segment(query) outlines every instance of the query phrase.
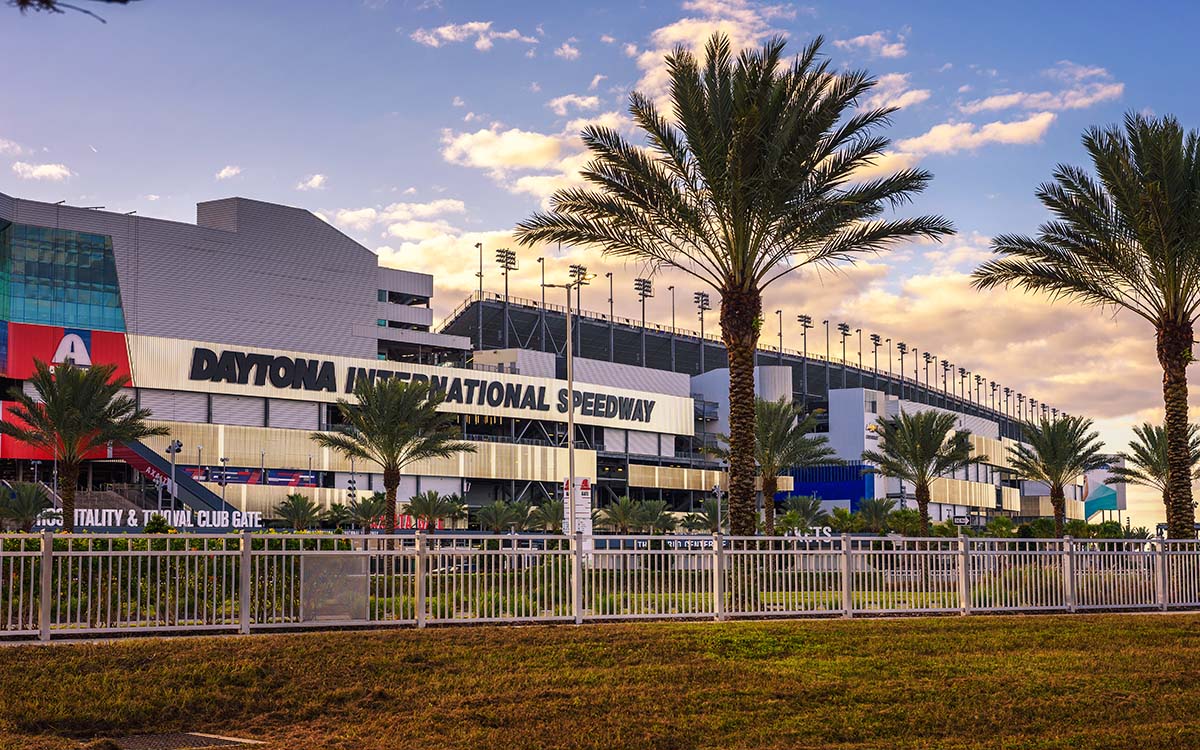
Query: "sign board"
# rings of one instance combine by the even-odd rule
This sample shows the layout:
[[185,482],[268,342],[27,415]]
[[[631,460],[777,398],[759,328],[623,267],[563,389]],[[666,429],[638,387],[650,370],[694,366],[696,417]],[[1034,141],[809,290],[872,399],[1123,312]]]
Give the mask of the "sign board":
[[970,517],[962,515],[957,515],[953,517],[953,521],[954,525],[962,527],[969,526],[970,524]]
[[592,487],[590,479],[586,478],[575,478],[573,494],[569,480],[564,478],[562,486],[564,505],[564,533],[582,532],[586,538],[585,544],[591,546],[590,538],[593,532],[592,515]]

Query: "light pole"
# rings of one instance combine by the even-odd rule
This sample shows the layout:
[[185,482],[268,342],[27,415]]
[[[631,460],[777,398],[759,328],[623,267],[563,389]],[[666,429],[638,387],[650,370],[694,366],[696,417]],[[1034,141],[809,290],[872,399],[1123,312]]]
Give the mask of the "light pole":
[[641,306],[641,356],[640,363],[643,367],[647,367],[646,356],[646,317],[645,313],[646,303],[646,299],[653,297],[653,287],[651,279],[638,277],[634,281],[634,288],[639,298]]
[[892,339],[889,337],[885,340],[888,345],[888,394],[891,395],[892,389],[891,380],[893,376],[893,353],[892,355],[893,346]]
[[713,484],[712,493],[716,500],[717,520],[718,533],[720,533],[722,526],[721,502],[725,493],[721,488],[719,484]]
[[676,330],[675,307],[675,286],[671,285],[668,289],[670,293],[671,307],[671,368],[672,372],[676,372]]
[[927,351],[923,354],[924,364],[924,378],[926,391],[929,387],[929,366],[931,362],[937,358]]
[[705,347],[704,328],[705,318],[704,313],[712,308],[708,292],[694,292],[694,301],[698,308],[698,312],[700,324],[699,359],[699,375],[705,372],[705,361],[704,353]]
[[831,360],[830,337],[830,321],[827,319],[822,321],[825,329],[826,339],[826,352],[825,359],[826,365],[825,382],[827,397],[831,388]]
[[203,472],[202,471],[202,453],[203,445],[197,445],[197,475],[196,477],[197,481],[202,481]]
[[1007,386],[1003,388],[1004,398],[1004,413],[1007,418],[1011,418],[1010,411],[1010,397],[1012,393],[1012,389]]
[[841,357],[842,383],[842,387],[844,390],[847,386],[847,371],[846,348],[846,341],[850,335],[850,328],[847,323],[843,322],[838,324],[838,330],[840,335],[842,352]]
[[974,378],[976,386],[976,406],[983,406],[981,399],[981,389],[984,379],[981,375],[975,374]]
[[226,487],[228,483],[227,465],[229,460],[228,457],[220,457],[219,461],[222,467],[221,480],[220,484],[221,488],[221,495],[222,503],[224,504],[226,500]]
[[479,269],[477,273],[478,281],[478,312],[477,327],[478,333],[477,350],[482,351],[484,347],[483,342],[483,255],[483,244],[479,241],[475,246],[479,254]]
[[167,446],[166,451],[171,457],[171,473],[170,480],[171,510],[175,511],[177,493],[176,474],[176,456],[183,448],[182,442],[176,439],[171,441],[171,443]]
[[260,483],[264,485],[269,485],[265,467],[265,449],[260,451]]
[[778,308],[776,312],[778,320],[778,355],[777,359],[778,365],[783,366],[783,327],[782,310]]
[[[581,300],[581,292],[582,286],[587,285],[596,274],[589,274],[586,266],[579,264],[573,264],[569,266],[569,275],[572,279],[572,284],[576,290],[576,309],[580,315],[582,311]],[[578,334],[579,341],[575,348],[582,355],[582,319],[578,328]]]
[[870,341],[872,345],[873,357],[873,377],[875,388],[878,391],[879,379],[878,351],[882,343],[880,335],[874,333],[870,335]]
[[539,322],[540,350],[544,352],[546,348],[545,304],[545,257],[538,257],[537,261],[539,265],[541,277],[541,305],[539,311]]
[[549,284],[545,286],[564,289],[566,293],[566,314],[565,318],[566,336],[567,415],[568,479],[568,497],[565,503],[566,511],[572,529],[574,524],[576,495],[575,488],[576,481],[575,472],[575,425],[574,412],[573,365],[574,352],[571,331],[571,307],[570,300],[572,287],[578,287],[586,283],[590,278],[583,267],[579,266],[581,271],[572,275],[572,281],[566,284]]
[[900,356],[900,365],[899,396],[902,401],[905,396],[905,374],[904,363],[906,355],[908,351],[908,345],[904,342],[896,342],[896,348]]
[[801,325],[802,333],[802,345],[803,391],[805,406],[807,411],[808,383],[807,342],[807,330],[813,328],[812,317],[806,314],[797,315],[797,321]]
[[942,378],[943,393],[944,403],[947,392],[948,394],[947,385],[948,372],[953,368],[953,364],[943,359],[941,364],[943,373]]
[[509,348],[509,332],[510,322],[509,317],[510,313],[509,302],[509,272],[518,269],[517,257],[515,251],[507,248],[498,248],[495,253],[497,262],[502,270],[504,278],[504,305],[502,342],[505,349]]
[[609,271],[605,275],[609,283],[609,296],[608,300],[609,306],[609,344],[610,362],[615,361],[615,345],[614,322],[614,289],[613,285],[614,281],[613,272]]
[[968,371],[962,367],[958,367],[959,381],[959,392],[958,396],[959,400],[964,402],[968,401],[969,395],[967,388],[967,383]]
[[863,351],[862,331],[861,327],[854,329],[858,339],[858,364],[860,383],[860,387],[862,384],[862,349]]

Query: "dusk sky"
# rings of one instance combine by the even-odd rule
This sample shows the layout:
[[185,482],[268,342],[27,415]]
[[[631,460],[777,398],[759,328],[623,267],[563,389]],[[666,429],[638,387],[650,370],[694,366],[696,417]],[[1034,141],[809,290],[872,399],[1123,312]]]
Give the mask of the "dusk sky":
[[[651,3],[474,3],[432,0],[142,1],[127,7],[92,6],[108,23],[77,14],[27,14],[0,5],[0,41],[10,68],[0,115],[0,192],[194,222],[196,201],[236,195],[299,206],[319,214],[396,266],[435,274],[437,317],[456,307],[475,286],[476,241],[485,243],[486,287],[501,289],[491,251],[511,244],[509,231],[559,187],[572,184],[585,160],[577,135],[585,122],[602,121],[633,135],[624,110],[630,90],[664,95],[663,55],[676,44],[698,45],[718,28],[745,46],[784,34],[792,52],[819,34],[835,67],[866,68],[880,81],[867,105],[894,104],[893,145],[879,170],[918,164],[934,173],[932,185],[909,210],[951,218],[960,234],[942,245],[911,245],[832,274],[797,273],[767,289],[764,339],[777,342],[776,309],[783,309],[785,347],[800,348],[798,312],[890,336],[1069,412],[1094,417],[1111,450],[1125,448],[1133,423],[1161,420],[1161,380],[1150,329],[1134,318],[1011,292],[976,293],[967,275],[986,256],[990,236],[1003,232],[1032,232],[1047,216],[1032,194],[1058,162],[1085,164],[1079,137],[1088,126],[1116,123],[1126,111],[1177,115],[1187,127],[1200,127],[1190,56],[1200,9],[1184,2],[1149,13],[1134,3],[823,3],[809,6],[713,0]],[[601,276],[582,294],[585,308],[607,309],[604,271],[615,271],[618,313],[636,316],[632,279],[646,269],[605,260],[594,249],[564,249],[562,253],[521,248],[512,293],[538,296],[538,255],[549,256],[548,275],[563,281],[568,263],[582,262]],[[676,284],[679,325],[695,327],[694,280],[666,272],[658,274],[650,316],[670,322],[668,285]],[[1151,525],[1163,517],[1159,498],[1132,491],[1133,523]],[[813,335],[809,349],[823,351],[824,337]]]

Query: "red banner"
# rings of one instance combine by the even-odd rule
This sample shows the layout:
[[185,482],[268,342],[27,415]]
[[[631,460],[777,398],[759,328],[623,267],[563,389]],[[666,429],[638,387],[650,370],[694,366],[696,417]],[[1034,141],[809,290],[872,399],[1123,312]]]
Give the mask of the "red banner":
[[82,367],[94,364],[116,364],[115,377],[131,379],[131,371],[125,333],[86,330],[8,322],[8,356],[4,366],[4,374],[11,378],[23,380],[33,375],[35,359],[52,364],[60,364],[69,359]]

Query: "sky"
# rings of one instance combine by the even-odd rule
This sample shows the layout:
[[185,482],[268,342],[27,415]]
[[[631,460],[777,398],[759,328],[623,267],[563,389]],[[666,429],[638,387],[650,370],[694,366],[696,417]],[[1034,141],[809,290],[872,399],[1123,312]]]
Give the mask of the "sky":
[[[663,56],[677,44],[697,47],[716,29],[747,47],[781,34],[793,54],[819,35],[834,69],[867,69],[878,81],[865,105],[897,105],[881,170],[917,165],[934,173],[933,182],[906,211],[947,216],[959,233],[943,244],[909,244],[834,272],[791,274],[766,290],[764,340],[776,343],[781,309],[785,347],[800,348],[800,312],[901,340],[1072,414],[1092,416],[1110,450],[1124,449],[1135,423],[1161,421],[1161,381],[1150,328],[1133,317],[1008,291],[976,292],[969,286],[969,272],[987,257],[990,238],[1001,233],[1031,233],[1048,217],[1033,193],[1059,163],[1086,165],[1079,137],[1089,127],[1117,123],[1127,111],[1176,115],[1187,127],[1200,127],[1200,109],[1189,70],[1200,5],[1162,3],[1154,14],[1132,3],[1092,2],[1027,3],[877,2],[790,4],[729,0],[636,3],[464,2],[449,0],[142,0],[124,8],[83,3],[103,16],[27,14],[0,5],[0,43],[11,66],[0,111],[0,192],[194,222],[195,202],[236,195],[308,208],[380,255],[383,264],[435,274],[435,318],[447,315],[476,287],[477,241],[485,244],[485,287],[503,288],[491,253],[510,245],[513,225],[545,205],[553,190],[576,183],[585,159],[577,133],[597,121],[637,138],[625,113],[630,91],[665,96]],[[606,309],[605,272],[613,272],[617,314],[638,315],[632,280],[651,269],[607,259],[589,248],[521,248],[511,293],[538,297],[538,256],[545,257],[549,281],[564,281],[568,264],[582,262],[599,278],[583,295],[584,308]],[[659,270],[647,317],[670,322],[669,285],[676,285],[678,324],[695,327],[694,279]],[[1164,517],[1158,497],[1132,489],[1129,508],[1134,524],[1152,525]],[[812,336],[810,350],[823,351],[823,336]]]

